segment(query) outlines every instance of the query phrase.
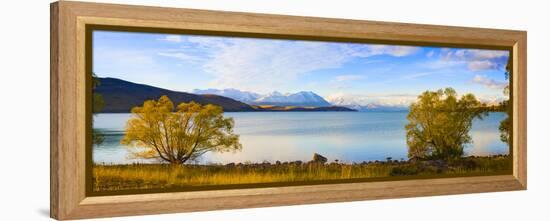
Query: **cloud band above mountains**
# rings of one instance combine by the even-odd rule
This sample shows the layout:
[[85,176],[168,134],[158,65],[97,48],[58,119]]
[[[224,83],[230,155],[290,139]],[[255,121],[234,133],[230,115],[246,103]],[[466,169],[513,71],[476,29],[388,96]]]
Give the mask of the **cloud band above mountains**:
[[[179,51],[163,52],[158,55],[180,59],[185,62],[203,61],[203,69],[215,77],[210,86],[217,88],[236,88],[261,92],[265,93],[283,87],[286,83],[295,79],[299,76],[310,72],[325,69],[337,68],[354,58],[366,58],[378,55],[385,55],[399,57],[410,55],[419,51],[420,47],[383,45],[347,44],[324,42],[316,42],[285,40],[275,40],[228,38],[198,37],[190,37],[185,39],[186,43],[202,50],[201,55],[191,55],[188,48],[183,48]],[[338,78],[340,80],[353,80],[351,76]],[[165,41],[174,41],[174,37],[163,39]]]

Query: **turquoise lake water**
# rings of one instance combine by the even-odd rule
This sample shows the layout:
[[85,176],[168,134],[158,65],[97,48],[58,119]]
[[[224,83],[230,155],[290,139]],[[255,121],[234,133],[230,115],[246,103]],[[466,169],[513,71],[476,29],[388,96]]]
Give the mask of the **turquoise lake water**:
[[[234,132],[240,135],[240,141],[243,146],[242,151],[234,153],[206,153],[197,163],[259,162],[292,161],[298,160],[307,161],[311,160],[314,153],[318,153],[328,158],[329,162],[336,160],[343,162],[358,162],[376,160],[384,160],[388,157],[398,160],[407,158],[407,147],[405,139],[406,112],[256,112],[241,112],[237,113],[224,113],[228,117],[233,117],[235,121]],[[137,160],[128,158],[129,149],[119,143],[124,134],[123,129],[131,114],[95,114],[94,119],[94,128],[103,131],[105,139],[101,145],[93,147],[93,162],[112,164],[139,162],[145,163],[154,161]],[[493,113],[481,120],[474,120],[473,127],[470,133],[474,142],[465,148],[466,154],[480,156],[508,153],[508,145],[500,141],[499,124],[505,117],[505,113]]]

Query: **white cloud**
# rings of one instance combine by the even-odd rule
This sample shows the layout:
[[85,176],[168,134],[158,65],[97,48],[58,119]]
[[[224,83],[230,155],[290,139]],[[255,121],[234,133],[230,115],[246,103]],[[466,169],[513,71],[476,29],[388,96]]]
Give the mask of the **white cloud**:
[[349,75],[342,75],[336,76],[334,80],[338,82],[352,81],[357,80],[365,79],[367,77],[363,75],[359,75],[351,74]]
[[470,61],[468,64],[468,68],[473,71],[489,70],[496,69],[497,69],[497,64],[493,62],[487,60],[483,60],[481,61]]
[[189,55],[185,53],[181,52],[160,52],[156,55],[167,57],[175,58],[183,61],[196,62],[203,60],[200,57]]
[[419,51],[421,47],[409,46],[400,46],[388,45],[370,44],[368,45],[360,45],[362,46],[355,45],[347,47],[349,51],[350,55],[358,57],[369,57],[377,55],[390,55],[396,57],[401,57],[411,55]]
[[167,35],[162,38],[160,38],[157,40],[170,42],[177,43],[183,42],[182,41],[182,39],[180,35]]
[[484,59],[490,59],[503,57],[507,57],[509,54],[509,52],[508,51],[496,50],[490,50],[472,49],[468,49],[463,51],[466,56],[469,54],[475,59],[483,60]]
[[93,70],[99,77],[113,77],[122,79],[137,83],[143,83],[156,86],[160,86],[167,89],[178,90],[182,86],[171,80],[176,73],[157,62],[157,51],[153,49],[145,49],[141,50],[106,47],[96,47],[93,54],[94,64]]
[[421,63],[422,67],[424,67],[435,70],[448,69],[457,67],[461,65],[464,65],[464,62],[460,61],[444,60],[440,59],[440,60],[429,61],[424,63]]
[[420,49],[419,47],[407,46],[380,46],[376,48],[377,50],[375,51],[379,54],[388,54],[393,56],[400,57],[407,56],[415,53]]
[[400,78],[403,80],[408,80],[415,79],[423,77],[432,75],[437,73],[438,72],[424,72],[409,74],[402,77]]
[[336,49],[326,44],[315,44],[300,42],[295,42],[291,43],[278,41],[250,41],[236,40],[231,43],[218,48],[212,55],[212,59],[206,62],[204,66],[207,71],[215,75],[216,79],[213,83],[213,86],[237,88],[256,91],[270,91],[278,88],[302,74],[321,69],[336,68],[346,61],[347,57]]
[[426,54],[426,56],[431,58],[431,56],[432,58],[435,52],[432,50],[430,51]]
[[501,90],[507,86],[509,84],[505,82],[498,82],[488,78],[486,76],[480,75],[476,75],[472,80],[472,82],[478,84],[483,85],[489,88],[493,89],[497,89]]
[[504,68],[507,61],[509,55],[509,51],[495,50],[469,49],[464,49],[452,50],[447,48],[441,50],[440,60],[430,65],[435,68],[441,68],[453,66],[459,64],[466,64],[469,70],[473,71],[494,70],[499,70]]
[[151,65],[155,63],[153,58],[151,55],[150,51],[142,50],[125,50],[119,49],[115,50],[108,48],[95,48],[93,53],[95,63],[109,65],[113,66],[118,65],[122,66],[127,65],[125,66],[144,65]]
[[[409,55],[417,51],[419,47],[353,44],[343,44],[323,42],[316,42],[281,40],[248,39],[234,38],[190,37],[187,41],[206,53],[203,68],[216,78],[211,84],[212,87],[227,88],[235,88],[260,92],[266,92],[279,89],[301,75],[318,70],[336,68],[353,58],[359,57],[364,58],[385,54],[398,57]],[[344,76],[337,79],[341,81],[356,79],[358,77]]]

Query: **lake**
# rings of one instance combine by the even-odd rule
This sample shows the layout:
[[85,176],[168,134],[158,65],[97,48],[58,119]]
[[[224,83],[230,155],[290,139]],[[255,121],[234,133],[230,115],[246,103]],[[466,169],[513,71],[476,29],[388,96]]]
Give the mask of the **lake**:
[[[311,160],[314,153],[318,153],[328,158],[329,162],[336,160],[347,163],[377,160],[384,160],[388,157],[398,160],[407,158],[407,147],[405,139],[406,112],[238,112],[223,114],[228,117],[233,117],[235,121],[235,133],[240,135],[240,141],[243,146],[242,151],[238,152],[214,153],[207,153],[197,162],[202,164],[240,162],[257,162],[294,161],[298,160],[305,161]],[[93,147],[93,161],[97,163],[116,164],[138,162],[147,163],[152,161],[128,158],[129,150],[119,143],[124,134],[125,122],[130,118],[131,114],[95,114],[94,119],[94,128],[100,130],[105,136],[105,140],[101,145]],[[491,113],[482,120],[474,120],[473,127],[470,133],[474,142],[465,148],[466,155],[484,156],[498,154],[508,154],[508,145],[500,141],[499,124],[506,116],[504,112]]]

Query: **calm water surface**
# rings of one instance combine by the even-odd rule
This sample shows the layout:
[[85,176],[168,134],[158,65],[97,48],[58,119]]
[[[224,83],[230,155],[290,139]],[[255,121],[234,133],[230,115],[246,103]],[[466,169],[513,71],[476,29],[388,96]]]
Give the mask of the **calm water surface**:
[[[311,160],[314,153],[318,153],[326,157],[331,161],[337,159],[342,162],[358,162],[374,160],[385,160],[387,156],[396,159],[407,159],[407,147],[405,139],[406,112],[265,112],[261,113],[247,112],[224,114],[228,117],[233,117],[235,121],[235,133],[240,134],[240,141],[243,146],[242,152],[208,153],[199,159],[199,163],[261,162],[266,161],[272,162],[279,161]],[[113,164],[139,162],[146,163],[151,161],[129,159],[129,149],[119,143],[125,132],[123,130],[126,122],[132,114],[95,114],[94,119],[94,128],[103,131],[106,140],[100,145],[93,148],[93,162]],[[470,133],[474,142],[465,148],[466,155],[479,155],[508,154],[508,145],[500,141],[498,128],[500,121],[505,118],[505,113],[493,113],[481,120],[474,120],[473,127]]]

